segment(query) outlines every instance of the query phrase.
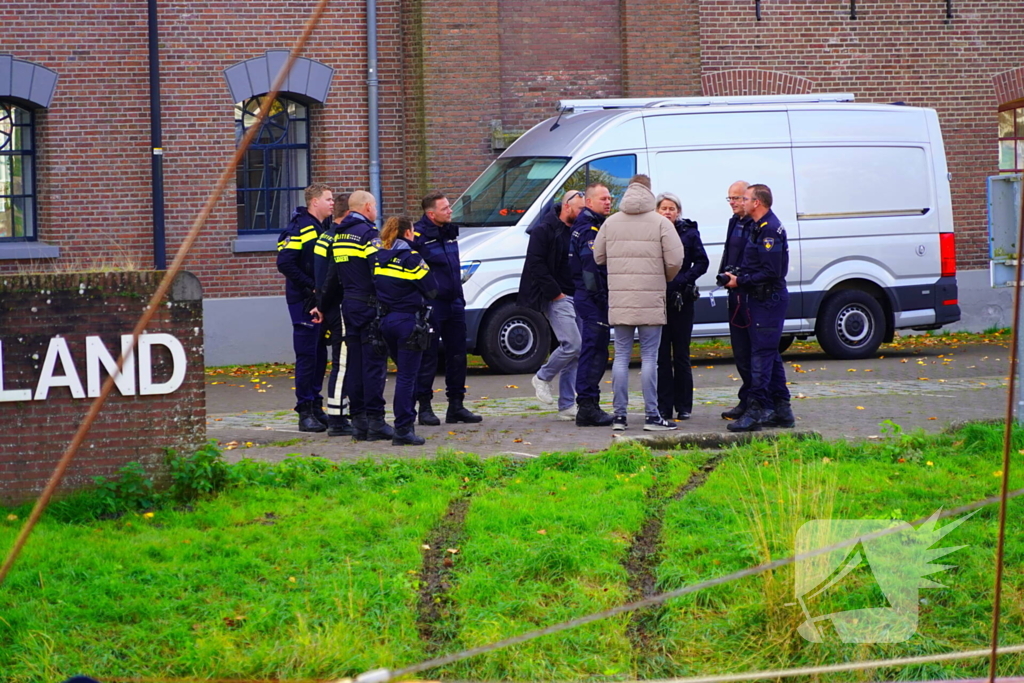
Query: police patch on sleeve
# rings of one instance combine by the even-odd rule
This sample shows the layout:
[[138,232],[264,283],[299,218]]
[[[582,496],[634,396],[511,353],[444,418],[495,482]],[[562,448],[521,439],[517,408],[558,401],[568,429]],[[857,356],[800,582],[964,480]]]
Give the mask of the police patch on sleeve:
[[772,237],[765,237],[762,242],[763,246],[766,251],[771,251],[775,243],[775,239]]
[[595,241],[593,240],[589,240],[588,243],[589,248],[592,252],[593,250]]
[[380,250],[384,250],[384,246],[382,240],[378,237],[373,237],[370,242],[376,249]]

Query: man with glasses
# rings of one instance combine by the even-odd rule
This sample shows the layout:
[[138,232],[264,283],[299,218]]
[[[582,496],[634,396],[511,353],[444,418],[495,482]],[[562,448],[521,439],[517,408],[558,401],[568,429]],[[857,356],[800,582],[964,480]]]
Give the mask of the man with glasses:
[[[749,323],[746,319],[746,312],[739,304],[739,291],[735,288],[728,288],[728,317],[731,345],[737,370],[741,378],[741,385],[738,392],[739,404],[721,414],[723,419],[737,420],[746,412],[750,383],[750,352],[748,332]],[[733,213],[728,224],[721,262],[718,270],[720,274],[728,270],[737,271],[742,265],[743,250],[749,234],[750,220],[744,209],[743,202],[744,192],[749,186],[748,182],[740,180],[730,185],[726,199]]]
[[789,265],[789,258],[786,231],[771,209],[773,200],[770,188],[762,184],[753,184],[744,191],[743,208],[751,220],[749,238],[744,245],[742,269],[739,274],[728,273],[727,288],[740,290],[741,306],[747,312],[751,378],[746,411],[737,421],[728,425],[729,430],[735,432],[759,431],[764,427],[794,427],[795,421],[790,405],[790,396],[779,346],[789,300],[786,278]]
[[569,243],[573,224],[584,206],[584,192],[577,190],[565,192],[560,204],[555,204],[529,232],[530,237],[521,278],[518,301],[519,305],[540,311],[547,317],[559,345],[531,380],[539,401],[550,404],[555,402],[551,391],[553,379],[559,375],[558,418],[562,420],[574,420],[577,413],[575,387],[578,361],[581,345],[581,332],[573,300],[575,289],[568,261]]

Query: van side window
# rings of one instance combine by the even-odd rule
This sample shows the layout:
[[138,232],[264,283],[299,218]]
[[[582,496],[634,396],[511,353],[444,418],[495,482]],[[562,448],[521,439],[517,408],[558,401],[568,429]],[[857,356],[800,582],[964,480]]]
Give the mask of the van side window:
[[636,172],[636,155],[628,154],[597,159],[584,164],[575,170],[561,187],[555,195],[556,199],[560,199],[567,190],[582,190],[592,183],[599,182],[606,185],[609,189],[613,198],[613,208],[616,209],[629,180]]

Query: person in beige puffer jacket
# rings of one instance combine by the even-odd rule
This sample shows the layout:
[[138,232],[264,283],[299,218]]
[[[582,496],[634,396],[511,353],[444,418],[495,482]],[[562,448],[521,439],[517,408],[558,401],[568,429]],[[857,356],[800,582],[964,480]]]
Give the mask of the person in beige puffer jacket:
[[639,330],[642,366],[641,370],[646,419],[644,430],[674,429],[675,425],[664,420],[659,413],[657,401],[657,357],[662,327],[666,322],[666,283],[675,277],[683,263],[683,247],[677,232],[670,221],[656,212],[655,197],[650,188],[650,179],[642,174],[632,179],[619,204],[620,211],[607,219],[595,240],[593,249],[595,261],[608,267],[609,321],[615,332],[615,355],[613,363],[613,402],[615,419],[612,429],[621,430],[627,427],[628,389],[629,382],[628,369],[635,330]]

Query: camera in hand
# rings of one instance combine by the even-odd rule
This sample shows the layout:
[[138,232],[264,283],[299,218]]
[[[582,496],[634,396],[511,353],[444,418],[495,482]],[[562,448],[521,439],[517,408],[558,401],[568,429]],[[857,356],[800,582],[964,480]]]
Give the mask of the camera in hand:
[[738,277],[740,274],[740,267],[730,265],[725,267],[721,273],[717,274],[716,279],[717,286],[723,287],[727,285],[729,281],[729,273]]

